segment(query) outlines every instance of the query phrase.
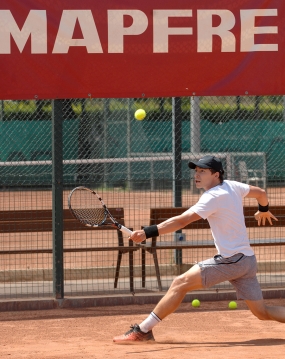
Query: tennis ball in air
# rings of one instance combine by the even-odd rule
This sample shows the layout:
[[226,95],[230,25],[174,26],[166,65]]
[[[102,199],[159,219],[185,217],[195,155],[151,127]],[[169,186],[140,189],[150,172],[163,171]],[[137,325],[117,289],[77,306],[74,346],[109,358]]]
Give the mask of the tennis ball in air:
[[192,306],[195,307],[199,307],[200,305],[200,301],[198,299],[194,299],[192,302]]
[[229,306],[228,304],[229,309],[237,309],[237,303],[234,301],[229,302]]
[[134,115],[137,120],[142,120],[146,117],[146,113],[145,110],[141,109],[138,109],[135,113]]

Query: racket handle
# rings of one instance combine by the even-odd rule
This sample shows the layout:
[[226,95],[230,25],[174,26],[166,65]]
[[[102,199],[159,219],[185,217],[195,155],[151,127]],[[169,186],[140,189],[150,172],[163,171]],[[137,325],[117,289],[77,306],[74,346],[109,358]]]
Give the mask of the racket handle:
[[127,228],[122,225],[120,225],[119,228],[122,232],[130,236],[131,236],[133,232]]

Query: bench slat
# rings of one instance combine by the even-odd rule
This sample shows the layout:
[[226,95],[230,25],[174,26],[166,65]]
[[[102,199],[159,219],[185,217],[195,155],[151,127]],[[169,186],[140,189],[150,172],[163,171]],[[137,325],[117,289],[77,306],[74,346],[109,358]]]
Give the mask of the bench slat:
[[[45,210],[26,210],[4,211],[0,211],[0,222],[5,221],[17,221],[34,220],[38,220],[42,219],[45,220],[52,219],[52,209],[47,209]],[[117,219],[123,219],[124,217],[124,208],[118,208],[108,208],[112,216]],[[63,211],[63,215],[64,219],[75,219],[69,210],[70,209],[64,209]]]
[[[3,233],[38,232],[48,232],[52,231],[52,210],[19,210],[15,211],[0,211],[0,232]],[[89,227],[85,226],[78,221],[72,215],[68,209],[64,209],[63,214],[64,218],[63,223],[63,231],[74,231],[97,230],[113,230],[117,228],[111,226],[93,227]],[[120,224],[125,225],[124,218],[124,208],[109,208],[110,212],[112,215]]]
[[[151,242],[150,242],[138,245],[142,248],[147,250],[152,249],[172,249],[207,248],[211,248],[215,247],[214,245],[214,241],[212,240],[201,240],[197,241],[180,241],[174,242],[168,241],[162,241],[156,242],[156,244],[154,247]],[[268,246],[285,245],[285,238],[278,238],[274,239],[266,239],[250,240],[250,245],[253,246]]]
[[[126,253],[132,251],[132,252],[136,251],[141,248],[137,246],[114,246],[112,247],[95,247],[89,248],[91,247],[85,248],[66,248],[63,250],[65,253],[72,252],[92,252],[111,251],[118,251],[122,253]],[[34,254],[45,253],[49,254],[53,253],[53,249],[42,248],[44,249],[36,249],[14,250],[0,250],[0,255],[22,254]]]
[[[52,231],[52,220],[24,220],[22,221],[17,221],[1,222],[1,228],[0,233],[8,233],[31,232],[48,232]],[[63,225],[63,231],[74,231],[97,230],[108,230],[117,229],[109,225],[110,226],[91,227],[87,227],[82,224],[78,221],[74,219],[64,220]],[[117,220],[120,224],[124,225],[124,220],[121,219]]]

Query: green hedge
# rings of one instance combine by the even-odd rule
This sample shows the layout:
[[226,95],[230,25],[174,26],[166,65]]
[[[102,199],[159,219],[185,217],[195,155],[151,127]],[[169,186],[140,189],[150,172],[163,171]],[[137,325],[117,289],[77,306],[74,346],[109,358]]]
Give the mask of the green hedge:
[[[280,101],[271,102],[269,97],[259,103],[257,108],[251,100],[246,104],[241,104],[238,109],[237,104],[223,103],[209,103],[204,100],[200,103],[201,118],[216,123],[226,122],[232,119],[243,119],[250,120],[265,119],[273,121],[284,121],[284,108]],[[1,117],[3,121],[16,120],[22,120],[26,121],[35,120],[51,120],[51,101],[45,101],[41,106],[37,106],[35,101],[3,101],[4,105],[1,112]],[[144,108],[147,113],[147,118],[143,121],[172,121],[172,115],[171,99],[165,99],[161,102],[157,99],[133,100],[130,112],[134,113],[137,108]],[[111,99],[109,102],[109,118],[119,117],[123,118],[128,110],[128,106],[125,99]],[[82,114],[83,107],[82,102],[85,100],[68,100],[65,105],[64,110],[64,119],[71,119]],[[102,100],[95,103],[88,103],[84,108],[84,113],[102,117],[104,112],[104,103]],[[183,120],[190,119],[190,100],[183,98],[182,105]]]

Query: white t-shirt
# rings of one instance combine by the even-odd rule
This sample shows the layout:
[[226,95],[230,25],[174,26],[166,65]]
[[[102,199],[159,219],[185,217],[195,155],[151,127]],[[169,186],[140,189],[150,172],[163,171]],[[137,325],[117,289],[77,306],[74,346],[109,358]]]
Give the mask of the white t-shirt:
[[242,253],[248,256],[254,255],[253,249],[251,249],[245,225],[243,210],[243,199],[249,192],[249,185],[234,181],[224,180],[222,184],[205,191],[197,203],[188,210],[196,213],[204,219],[207,219],[210,225],[215,244],[219,254],[226,258],[238,253]]

